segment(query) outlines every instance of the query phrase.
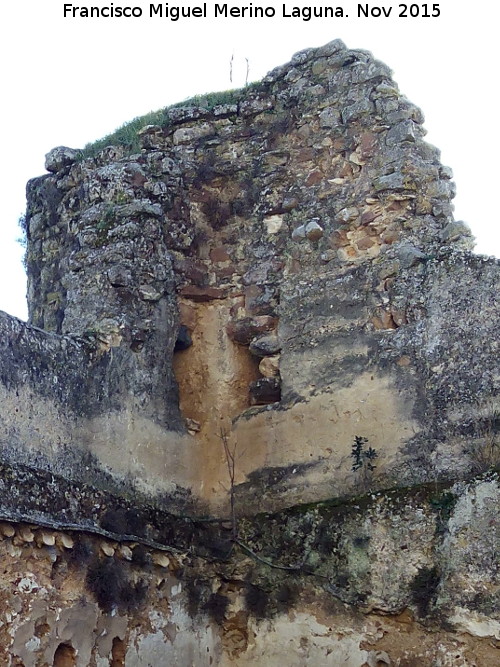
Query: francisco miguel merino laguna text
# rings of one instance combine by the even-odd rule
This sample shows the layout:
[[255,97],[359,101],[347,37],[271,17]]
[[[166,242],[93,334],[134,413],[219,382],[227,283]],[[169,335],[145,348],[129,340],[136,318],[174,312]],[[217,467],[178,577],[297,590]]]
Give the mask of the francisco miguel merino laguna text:
[[[63,17],[82,18],[138,18],[143,16],[143,9],[139,6],[120,6],[112,4],[102,7],[92,6],[78,6],[68,3],[63,3]],[[230,5],[226,3],[215,3],[213,17],[218,18],[272,18],[276,16],[276,9],[271,6],[255,6],[252,2],[244,6]],[[148,16],[164,18],[176,21],[182,18],[207,18],[207,3],[195,6],[178,6],[167,3],[159,4],[149,3]],[[342,17],[346,15],[342,7],[294,7],[283,4],[282,9],[282,17],[300,18],[305,21],[309,21],[312,17],[321,18],[327,18]]]
[[[111,3],[107,6],[100,7],[94,6],[78,6],[68,3],[63,3],[63,17],[78,18],[138,18],[143,16],[143,8],[139,6],[119,6]],[[177,21],[182,18],[207,18],[207,2],[194,6],[180,6],[167,3],[159,4],[150,3],[147,14],[150,18],[157,17]],[[271,6],[262,6],[251,4],[238,6],[225,3],[215,3],[213,9],[213,18],[272,18],[276,16],[276,9]],[[298,18],[308,22],[312,18],[347,18],[348,15],[342,6],[290,6],[284,3],[281,12],[281,18]],[[397,16],[402,18],[417,17],[428,18],[440,16],[439,3],[424,4],[398,4]],[[393,11],[393,6],[389,7],[364,3],[359,3],[356,8],[357,18],[380,17],[390,17]]]

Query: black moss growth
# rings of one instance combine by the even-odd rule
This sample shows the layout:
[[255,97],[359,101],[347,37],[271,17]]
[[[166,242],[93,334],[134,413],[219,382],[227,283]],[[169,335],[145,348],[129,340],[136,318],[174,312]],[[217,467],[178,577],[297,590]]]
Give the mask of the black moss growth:
[[264,590],[256,586],[250,585],[245,592],[245,604],[246,608],[250,614],[259,619],[266,618],[269,614],[269,594]]
[[212,593],[203,607],[213,621],[214,620],[218,625],[221,625],[225,619],[225,615],[229,602],[227,597],[219,593]]
[[111,559],[101,560],[96,557],[87,571],[86,586],[95,598],[100,608],[105,612],[109,612],[114,608],[130,611],[137,608],[144,601],[147,591],[147,585],[145,581],[133,582],[128,578],[124,563]]
[[435,602],[438,587],[440,582],[440,577],[436,567],[428,568],[423,567],[418,573],[413,580],[410,585],[413,603],[416,605],[419,616],[424,617],[428,615],[431,605]]

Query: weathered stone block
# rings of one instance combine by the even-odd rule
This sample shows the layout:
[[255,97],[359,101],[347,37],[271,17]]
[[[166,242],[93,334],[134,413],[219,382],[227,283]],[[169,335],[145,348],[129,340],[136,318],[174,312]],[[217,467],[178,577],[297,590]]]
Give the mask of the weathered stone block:
[[279,379],[275,377],[264,377],[250,384],[249,391],[251,405],[265,405],[279,402],[281,397],[281,383]]
[[74,164],[78,158],[78,151],[64,146],[60,146],[51,150],[45,157],[45,168],[50,172],[56,173]]
[[260,334],[273,330],[277,324],[277,318],[266,315],[247,317],[230,322],[227,328],[227,332],[229,337],[236,342],[245,345],[249,345],[254,338]]

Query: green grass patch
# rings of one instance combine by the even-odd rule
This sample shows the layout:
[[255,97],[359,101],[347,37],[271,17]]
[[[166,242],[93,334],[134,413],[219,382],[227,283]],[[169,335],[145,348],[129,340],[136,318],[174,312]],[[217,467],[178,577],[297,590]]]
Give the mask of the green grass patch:
[[84,159],[96,156],[102,150],[108,146],[123,146],[127,154],[132,154],[140,151],[141,147],[137,133],[148,125],[157,125],[164,128],[169,126],[169,111],[176,108],[187,107],[195,107],[210,111],[219,105],[236,104],[245,99],[251,91],[255,91],[259,84],[254,83],[242,88],[197,95],[183,101],[170,105],[159,110],[150,112],[125,123],[113,132],[100,139],[87,144],[81,151],[81,158]]

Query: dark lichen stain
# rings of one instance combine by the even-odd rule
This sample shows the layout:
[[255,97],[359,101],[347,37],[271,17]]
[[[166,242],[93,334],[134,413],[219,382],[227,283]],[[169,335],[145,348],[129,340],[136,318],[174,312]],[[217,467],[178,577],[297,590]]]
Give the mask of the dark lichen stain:
[[219,626],[223,623],[229,603],[228,597],[217,592],[211,594],[202,609],[207,612],[211,619],[215,621]]
[[129,612],[138,608],[144,601],[147,593],[148,587],[144,579],[133,581],[129,574],[127,564],[123,561],[116,560],[111,558],[100,559],[96,557],[88,568],[85,581],[87,589],[93,594],[100,608],[107,613],[115,608]]
[[413,603],[416,605],[418,613],[421,618],[428,616],[432,605],[436,599],[438,587],[440,583],[440,576],[437,566],[429,568],[425,567],[421,569],[412,581],[410,585],[410,589]]

